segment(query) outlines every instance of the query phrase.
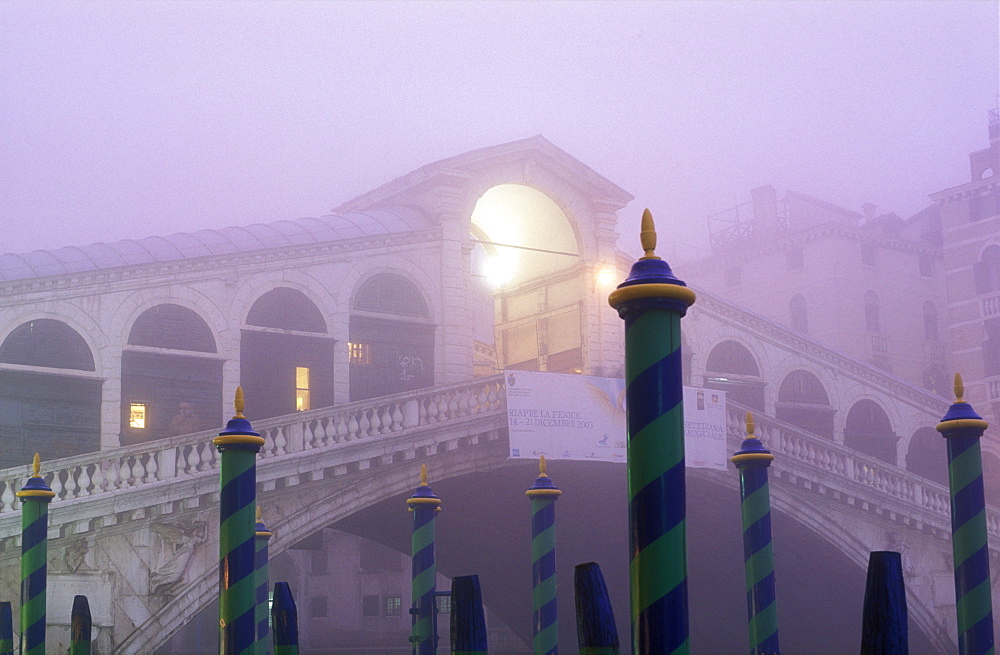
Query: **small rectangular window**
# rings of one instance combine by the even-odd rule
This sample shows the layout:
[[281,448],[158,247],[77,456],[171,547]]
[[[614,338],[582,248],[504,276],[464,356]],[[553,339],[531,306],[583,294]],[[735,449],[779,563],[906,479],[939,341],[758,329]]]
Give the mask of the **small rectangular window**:
[[365,595],[362,599],[362,613],[364,617],[379,616],[380,604],[381,597],[377,595]]
[[314,597],[310,599],[309,610],[309,614],[310,618],[325,618],[327,615],[327,597],[323,596],[318,597]]
[[397,595],[395,596],[386,596],[383,598],[384,606],[384,612],[385,616],[401,616],[402,604],[402,597]]
[[130,403],[130,409],[129,428],[145,429],[146,425],[146,403]]
[[310,369],[306,367],[296,367],[296,411],[304,411],[310,409]]
[[366,343],[360,343],[348,342],[349,358],[349,363],[359,365],[371,365],[371,345]]
[[435,599],[437,613],[442,614],[450,614],[452,609],[452,600],[450,594],[445,596],[436,596]]

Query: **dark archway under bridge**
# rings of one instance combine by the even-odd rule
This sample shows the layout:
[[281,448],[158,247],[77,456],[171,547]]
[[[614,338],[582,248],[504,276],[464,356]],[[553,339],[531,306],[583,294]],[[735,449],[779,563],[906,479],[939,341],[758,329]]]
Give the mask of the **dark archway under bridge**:
[[[499,469],[429,482],[443,503],[438,519],[436,549],[439,572],[449,577],[479,574],[485,603],[527,643],[531,642],[530,504],[524,493],[537,474],[537,462],[514,460]],[[783,651],[798,653],[836,653],[859,652],[866,572],[822,536],[781,511],[772,512],[780,632]],[[700,653],[737,653],[747,651],[746,600],[736,471],[689,470],[687,489],[689,594],[692,651]],[[551,477],[564,493],[556,504],[560,642],[563,651],[576,652],[573,570],[575,564],[598,561],[609,587],[623,648],[629,643],[628,588],[627,496],[624,464],[593,462],[553,461],[548,465]],[[402,495],[375,504],[329,526],[376,541],[408,554],[411,527]],[[916,653],[938,652],[910,617],[910,651]],[[447,617],[440,617],[440,630],[447,630]]]

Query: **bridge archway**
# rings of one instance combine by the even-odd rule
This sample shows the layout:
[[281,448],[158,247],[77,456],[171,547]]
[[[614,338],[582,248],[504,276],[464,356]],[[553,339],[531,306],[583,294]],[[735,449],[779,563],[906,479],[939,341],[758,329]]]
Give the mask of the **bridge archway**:
[[863,399],[853,404],[847,415],[844,431],[844,444],[850,447],[895,465],[897,460],[896,452],[898,437],[894,432],[888,416],[883,408],[873,400]]
[[776,418],[798,426],[806,430],[830,439],[834,439],[834,423],[833,418],[836,410],[830,405],[829,397],[823,384],[814,374],[804,370],[796,370],[788,374],[781,383],[776,404]]
[[348,351],[350,383],[350,400],[355,401],[431,386],[434,382],[435,326],[432,322],[428,304],[418,287],[399,272],[378,272],[364,279],[356,289],[351,304]]
[[473,277],[484,281],[494,300],[493,316],[483,312],[476,332],[487,337],[492,333],[494,343],[482,343],[484,354],[491,348],[496,351],[497,367],[564,373],[582,373],[585,365],[585,339],[584,313],[586,285],[582,277],[581,245],[576,224],[562,207],[547,194],[531,186],[520,184],[500,184],[489,189],[479,198],[472,213],[470,226],[473,251]]
[[160,303],[142,312],[132,325],[122,354],[121,373],[121,441],[124,446],[176,435],[191,433],[217,425],[224,420],[222,410],[222,382],[223,360],[218,354],[217,341],[207,322],[194,310],[175,303]]
[[285,286],[278,286],[259,296],[249,309],[241,329],[240,352],[241,381],[248,397],[253,398],[256,416],[264,418],[334,405],[335,355],[336,342],[328,335],[328,324],[316,303],[300,290]]
[[[26,464],[37,450],[45,459],[100,450],[100,414],[103,380],[97,376],[94,354],[82,335],[64,322],[49,318],[37,318],[20,324],[9,333],[0,345],[0,425],[4,446],[0,451],[0,466],[5,467]],[[3,364],[13,365],[17,368],[3,369]]]
[[766,382],[761,376],[757,360],[746,346],[735,340],[726,340],[716,345],[710,352],[705,364],[705,387],[726,391],[728,399],[762,412],[765,405],[764,395]]

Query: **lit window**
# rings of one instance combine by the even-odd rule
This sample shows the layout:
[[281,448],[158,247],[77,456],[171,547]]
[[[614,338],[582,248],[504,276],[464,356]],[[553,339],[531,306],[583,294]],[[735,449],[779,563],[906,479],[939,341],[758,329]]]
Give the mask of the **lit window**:
[[349,363],[361,365],[371,365],[371,345],[366,343],[358,343],[348,342],[349,358]]
[[130,428],[143,429],[146,427],[146,403],[130,403],[130,411],[129,426]]
[[384,616],[401,616],[402,601],[401,596],[384,596]]
[[450,596],[436,596],[435,599],[437,613],[442,614],[450,614],[452,610],[452,600]]
[[296,367],[296,411],[304,411],[310,409],[310,384],[309,375],[310,369],[306,367]]

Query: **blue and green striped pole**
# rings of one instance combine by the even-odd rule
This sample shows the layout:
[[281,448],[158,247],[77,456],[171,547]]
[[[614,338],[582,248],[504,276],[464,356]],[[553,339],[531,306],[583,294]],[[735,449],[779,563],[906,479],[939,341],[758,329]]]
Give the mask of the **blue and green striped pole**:
[[22,514],[21,597],[20,620],[20,655],[45,655],[46,625],[47,545],[48,515],[48,506],[55,494],[40,475],[40,458],[37,452],[33,460],[33,473],[24,486],[16,495],[21,500]]
[[625,361],[628,435],[627,450],[630,538],[630,585],[633,652],[639,655],[689,653],[687,591],[685,467],[683,423],[680,320],[695,300],[695,294],[674,276],[668,264],[654,254],[657,238],[649,209],[642,216],[641,242],[645,255],[634,263],[627,279],[610,294],[609,301],[625,322]]
[[531,499],[532,569],[533,646],[534,655],[556,655],[558,651],[555,514],[554,503],[562,493],[553,483],[547,474],[544,454],[539,460],[539,475],[532,486],[525,493]]
[[956,373],[954,388],[956,400],[936,427],[947,440],[952,524],[952,536],[958,627],[958,642],[960,655],[990,654],[994,652],[994,640],[989,562],[980,438],[988,425],[963,398],[964,386],[960,375]]
[[428,485],[426,465],[421,465],[420,482],[413,495],[406,502],[413,516],[412,527],[412,578],[411,597],[412,633],[410,638],[413,655],[432,655],[436,654],[435,614],[436,570],[434,549],[435,543],[435,517],[440,508],[441,502]]
[[260,505],[256,509],[255,542],[256,546],[255,565],[256,588],[255,607],[257,648],[257,655],[268,655],[270,648],[268,598],[269,584],[268,559],[268,542],[272,535],[263,520]]
[[752,414],[748,412],[746,416],[747,436],[731,460],[738,470],[740,478],[741,505],[750,645],[750,654],[757,655],[780,653],[779,647],[771,525],[769,486],[767,469],[774,457],[754,435],[754,424]]
[[13,655],[14,651],[12,611],[10,602],[0,602],[0,655]]
[[228,421],[226,428],[213,441],[220,454],[220,653],[227,655],[254,654],[256,639],[255,594],[256,590],[255,565],[256,456],[264,442],[243,415],[244,401],[242,388],[238,386],[235,397],[236,415]]

